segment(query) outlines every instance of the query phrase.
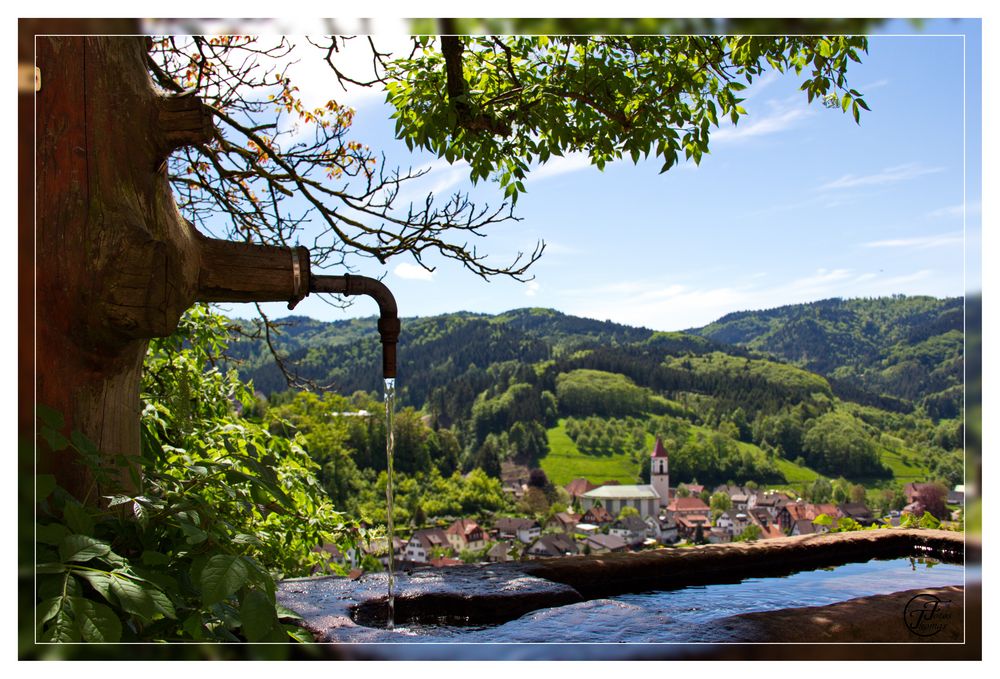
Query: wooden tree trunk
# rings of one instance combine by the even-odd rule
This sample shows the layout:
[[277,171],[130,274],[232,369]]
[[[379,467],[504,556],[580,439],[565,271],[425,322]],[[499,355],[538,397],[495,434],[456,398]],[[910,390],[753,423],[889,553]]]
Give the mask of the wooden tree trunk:
[[[64,413],[67,431],[80,430],[110,459],[136,456],[140,447],[139,379],[149,338],[171,334],[184,310],[196,301],[298,300],[308,289],[308,251],[214,241],[201,236],[178,214],[163,167],[169,152],[186,144],[207,142],[212,134],[211,117],[195,96],[167,96],[154,89],[144,66],[145,37],[37,37],[36,64],[41,70],[42,87],[36,94],[36,273],[35,401]],[[51,474],[77,497],[94,503],[98,489],[71,451],[49,451],[40,445],[37,471]]]

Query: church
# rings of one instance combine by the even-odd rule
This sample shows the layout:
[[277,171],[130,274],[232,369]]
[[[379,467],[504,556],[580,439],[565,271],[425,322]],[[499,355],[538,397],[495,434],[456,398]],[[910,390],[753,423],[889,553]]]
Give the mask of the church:
[[662,444],[662,440],[658,437],[651,455],[650,476],[651,483],[647,485],[604,485],[580,495],[581,506],[584,513],[598,504],[616,517],[625,506],[634,507],[642,518],[657,517],[661,508],[669,504],[669,462],[667,452]]

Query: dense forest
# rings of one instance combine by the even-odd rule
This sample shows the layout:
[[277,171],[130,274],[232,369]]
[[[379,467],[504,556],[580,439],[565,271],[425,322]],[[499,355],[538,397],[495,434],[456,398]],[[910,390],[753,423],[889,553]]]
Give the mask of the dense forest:
[[[791,486],[803,493],[827,476],[882,489],[898,488],[903,481],[931,477],[953,484],[962,478],[960,401],[961,351],[961,300],[897,297],[873,300],[830,300],[769,311],[732,314],[695,332],[669,333],[580,318],[545,309],[519,309],[495,316],[465,313],[404,320],[399,352],[399,411],[395,428],[402,500],[397,507],[398,521],[415,521],[434,514],[513,509],[498,489],[502,477],[544,469],[550,506],[559,499],[553,487],[592,469],[623,482],[648,482],[648,449],[654,437],[662,437],[671,455],[672,482],[712,484],[732,481]],[[379,347],[373,318],[327,323],[291,316],[271,341],[287,362],[315,386],[309,391],[290,390],[266,345],[242,322],[228,362],[257,389],[257,403],[247,412],[281,436],[303,435],[335,505],[369,518],[379,516],[384,485],[384,425],[380,419]],[[448,507],[441,507],[441,483],[451,483]],[[368,418],[337,414],[364,411]]]

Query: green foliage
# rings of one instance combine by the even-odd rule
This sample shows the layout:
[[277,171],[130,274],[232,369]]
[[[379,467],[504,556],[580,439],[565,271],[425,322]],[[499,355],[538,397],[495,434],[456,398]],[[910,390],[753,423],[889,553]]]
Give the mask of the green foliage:
[[914,405],[922,405],[935,417],[956,417],[961,409],[963,304],[962,298],[939,299],[896,295],[888,298],[843,300],[834,299],[767,310],[733,313],[693,332],[718,341],[750,348],[780,357],[831,378],[835,390],[841,397],[902,412],[910,411]]
[[650,392],[637,386],[629,379],[622,375],[597,370],[580,369],[561,374],[556,379],[556,394],[562,413],[573,415],[596,415],[608,417],[622,417],[642,415],[655,409],[658,405]]
[[[101,507],[83,505],[57,487],[38,497],[38,631],[41,638],[65,641],[145,641],[156,640],[239,641],[284,641],[301,638],[301,629],[281,621],[291,616],[275,604],[275,577],[309,574],[322,561],[312,548],[325,541],[347,541],[353,530],[334,509],[315,475],[318,469],[305,453],[300,440],[279,438],[239,416],[233,404],[252,402],[252,391],[231,372],[225,373],[213,366],[225,345],[225,320],[198,306],[185,315],[175,336],[151,342],[143,379],[142,458],[115,460],[116,468],[102,463],[97,447],[75,432],[67,443],[92,470],[102,492]],[[43,430],[53,429],[43,420]]]
[[854,477],[864,476],[883,477],[891,476],[891,471],[881,464],[871,433],[861,421],[846,413],[832,412],[820,417],[814,422],[803,440],[803,451],[810,466],[821,472],[845,474]]
[[733,538],[733,542],[750,542],[758,540],[761,535],[761,528],[755,524],[750,524],[738,535]]
[[864,37],[660,36],[487,36],[453,37],[451,57],[445,57],[446,39],[422,38],[416,54],[390,64],[386,100],[395,108],[396,134],[411,148],[423,148],[451,161],[464,160],[470,164],[472,181],[494,178],[515,202],[531,164],[576,151],[585,151],[598,169],[619,158],[660,157],[665,172],[684,157],[698,163],[709,150],[710,130],[726,118],[734,124],[745,114],[739,92],[769,68],[809,73],[801,85],[808,99],[833,97],[858,118],[860,108],[867,108],[860,93],[847,87],[846,69],[868,45]]

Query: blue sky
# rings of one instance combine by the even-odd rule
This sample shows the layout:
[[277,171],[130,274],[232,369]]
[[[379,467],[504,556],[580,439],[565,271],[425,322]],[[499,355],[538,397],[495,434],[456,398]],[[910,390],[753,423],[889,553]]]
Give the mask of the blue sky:
[[[725,126],[713,133],[710,155],[697,167],[688,163],[660,176],[658,162],[616,162],[601,172],[572,156],[544,166],[530,175],[515,212],[523,221],[496,226],[478,246],[499,263],[543,240],[548,246],[530,284],[497,279],[487,283],[450,261],[426,260],[438,269],[429,275],[407,258],[363,263],[356,272],[384,278],[396,295],[402,316],[422,316],[463,310],[494,313],[525,306],[549,307],[573,314],[669,331],[702,325],[732,311],[765,308],[832,297],[882,296],[895,293],[952,296],[980,288],[980,22],[933,20],[918,28],[907,22],[890,22],[870,38],[869,54],[848,72],[852,86],[862,91],[871,109],[857,126],[850,115],[808,104],[795,75],[767,75],[746,91],[749,115],[736,127]],[[357,110],[353,137],[387,153],[390,164],[434,167],[412,193],[470,191],[476,199],[499,204],[500,194],[493,185],[471,186],[466,168],[412,153],[393,138],[389,111],[377,94],[344,96]],[[294,312],[326,320],[372,315],[375,306],[362,299],[344,311],[309,297]],[[304,98],[329,96],[329,83],[318,68],[304,66],[299,76]],[[276,318],[290,313],[277,303],[268,309]],[[234,306],[229,312],[242,316],[251,310]]]

